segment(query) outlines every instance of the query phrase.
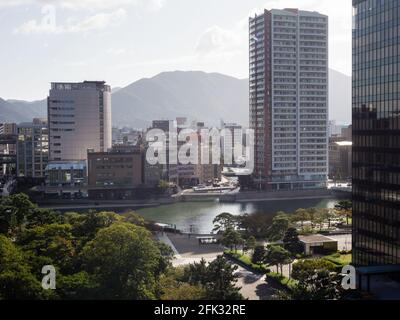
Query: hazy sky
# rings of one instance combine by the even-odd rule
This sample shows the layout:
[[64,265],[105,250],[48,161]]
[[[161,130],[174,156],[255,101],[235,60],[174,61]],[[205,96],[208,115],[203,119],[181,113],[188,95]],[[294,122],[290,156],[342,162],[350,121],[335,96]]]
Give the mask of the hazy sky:
[[321,12],[330,16],[330,67],[347,74],[351,75],[351,0],[0,0],[0,97],[7,99],[21,99],[32,100],[45,98],[51,81],[105,80],[113,87],[125,86],[138,79],[153,76],[162,71],[183,70],[200,70],[208,72],[219,72],[241,78],[248,77],[248,16],[264,9],[291,7]]

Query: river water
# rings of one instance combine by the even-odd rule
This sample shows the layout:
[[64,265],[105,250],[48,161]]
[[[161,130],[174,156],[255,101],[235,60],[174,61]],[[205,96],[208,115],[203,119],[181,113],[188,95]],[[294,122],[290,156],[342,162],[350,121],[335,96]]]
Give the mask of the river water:
[[161,223],[176,225],[177,229],[187,232],[192,229],[195,232],[204,234],[210,232],[213,228],[213,221],[216,216],[224,212],[230,213],[234,215],[249,214],[261,212],[270,215],[275,215],[276,212],[281,211],[288,213],[292,213],[300,208],[333,208],[339,199],[306,199],[302,200],[289,200],[261,202],[233,203],[219,203],[218,201],[202,202],[182,202],[156,207],[146,208],[135,211],[146,219]]

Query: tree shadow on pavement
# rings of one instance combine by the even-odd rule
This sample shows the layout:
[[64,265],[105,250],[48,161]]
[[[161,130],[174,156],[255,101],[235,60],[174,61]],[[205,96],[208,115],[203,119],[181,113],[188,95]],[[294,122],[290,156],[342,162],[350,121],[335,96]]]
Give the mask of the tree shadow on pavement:
[[264,282],[266,283],[261,284],[256,287],[256,294],[260,299],[261,300],[274,300],[275,295],[278,289],[270,284],[271,283]]

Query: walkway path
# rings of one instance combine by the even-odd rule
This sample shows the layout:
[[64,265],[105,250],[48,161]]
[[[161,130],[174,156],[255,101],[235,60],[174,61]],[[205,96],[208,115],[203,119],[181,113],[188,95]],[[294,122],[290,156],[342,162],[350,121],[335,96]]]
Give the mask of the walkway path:
[[[159,234],[158,236],[159,240],[171,247],[175,254],[175,259],[172,261],[174,267],[191,264],[195,262],[199,262],[203,259],[208,263],[216,259],[216,257],[223,254],[223,247],[216,245],[199,245],[196,235],[191,236],[179,234]],[[240,291],[245,298],[251,300],[272,300],[277,288],[272,284],[267,282],[265,276],[263,275],[256,274],[238,265],[238,268],[236,272],[239,277],[236,285],[242,289]]]
[[277,289],[272,283],[268,283],[268,281],[264,275],[256,274],[240,266],[238,266],[237,274],[239,278],[236,286],[241,287],[240,293],[247,299],[252,300],[273,300]]
[[167,244],[171,246],[175,253],[175,258],[173,261],[173,266],[178,266],[190,264],[197,262],[200,262],[203,258],[206,262],[210,262],[216,259],[216,257],[223,254],[223,248],[220,246],[215,244],[209,245],[199,245],[199,243],[196,235],[192,235],[190,236],[182,234],[165,234],[160,240]]

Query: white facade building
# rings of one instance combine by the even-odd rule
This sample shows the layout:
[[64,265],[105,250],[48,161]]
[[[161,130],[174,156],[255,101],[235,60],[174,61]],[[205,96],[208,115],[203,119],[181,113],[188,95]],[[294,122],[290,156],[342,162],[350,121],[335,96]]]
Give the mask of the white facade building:
[[283,10],[265,10],[264,14],[250,19],[250,125],[255,130],[256,144],[255,150],[256,162],[256,176],[266,189],[301,189],[325,187],[328,173],[328,24],[328,17],[315,12],[309,12],[296,9],[287,9]]

